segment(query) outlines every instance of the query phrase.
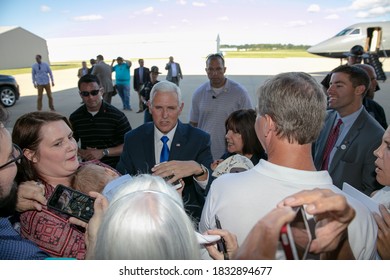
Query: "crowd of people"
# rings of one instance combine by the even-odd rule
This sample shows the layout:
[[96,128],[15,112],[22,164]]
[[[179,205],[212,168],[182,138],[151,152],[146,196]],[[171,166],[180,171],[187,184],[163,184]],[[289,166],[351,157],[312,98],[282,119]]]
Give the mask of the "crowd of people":
[[[46,259],[50,257],[82,259],[219,259],[285,259],[287,255],[280,245],[280,229],[296,217],[295,207],[304,206],[313,236],[308,248],[310,259],[390,259],[390,186],[390,134],[384,113],[371,101],[378,86],[371,65],[359,65],[360,48],[353,46],[348,63],[333,69],[321,85],[310,74],[299,72],[281,73],[270,78],[257,89],[256,107],[252,103],[245,87],[225,76],[226,69],[224,56],[218,53],[209,55],[205,62],[208,81],[198,87],[192,95],[191,108],[188,124],[179,120],[184,104],[179,83],[183,76],[179,65],[171,56],[165,68],[168,72],[167,80],[158,81],[159,70],[158,66],[145,67],[143,59],[138,59],[139,67],[134,70],[133,87],[139,96],[137,113],[144,112],[144,124],[133,129],[125,114],[110,103],[114,92],[112,73],[116,76],[116,90],[122,101],[124,110],[130,110],[130,69],[133,63],[120,57],[107,64],[99,54],[89,69],[84,61],[78,72],[78,90],[83,104],[68,117],[55,112],[50,90],[49,76],[54,87],[53,76],[49,66],[42,63],[39,54],[33,67],[33,80],[38,89],[38,111],[23,114],[16,122],[11,133],[6,129],[7,111],[0,107],[0,259]],[[51,209],[46,203],[60,183],[94,198],[94,214],[88,222]],[[363,202],[342,191],[344,182],[381,204],[374,215]],[[48,92],[50,111],[42,111],[42,89]],[[213,172],[223,163],[230,165],[216,177]],[[226,160],[241,156],[242,161]]]

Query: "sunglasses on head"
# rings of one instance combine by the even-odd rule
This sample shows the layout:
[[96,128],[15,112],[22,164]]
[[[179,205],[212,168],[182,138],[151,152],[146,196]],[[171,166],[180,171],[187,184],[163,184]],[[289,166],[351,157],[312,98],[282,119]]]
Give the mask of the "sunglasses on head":
[[87,91],[81,91],[80,93],[82,96],[87,97],[91,94],[93,96],[94,96],[98,95],[100,90],[99,89],[97,90],[93,90],[89,92]]

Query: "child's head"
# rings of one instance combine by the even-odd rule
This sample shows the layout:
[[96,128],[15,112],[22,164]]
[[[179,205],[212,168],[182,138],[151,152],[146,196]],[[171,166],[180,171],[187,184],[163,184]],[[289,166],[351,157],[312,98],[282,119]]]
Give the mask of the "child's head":
[[88,192],[93,191],[101,193],[106,184],[117,177],[118,177],[118,174],[109,168],[94,164],[87,164],[80,167],[75,174],[72,183],[73,188],[82,192],[88,194]]

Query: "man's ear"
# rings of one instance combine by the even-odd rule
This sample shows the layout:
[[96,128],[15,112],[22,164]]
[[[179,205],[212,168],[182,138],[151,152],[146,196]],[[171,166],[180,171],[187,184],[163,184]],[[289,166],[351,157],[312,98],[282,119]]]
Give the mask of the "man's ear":
[[355,90],[355,94],[357,95],[361,95],[363,96],[366,90],[366,89],[365,85],[360,85],[356,87]]
[[275,130],[275,124],[271,117],[267,114],[265,115],[264,116],[265,120],[263,124],[263,132],[266,137],[271,131]]
[[33,151],[29,149],[24,149],[23,151],[23,155],[30,161],[34,163],[36,163],[38,160],[37,155],[36,157],[36,152]]

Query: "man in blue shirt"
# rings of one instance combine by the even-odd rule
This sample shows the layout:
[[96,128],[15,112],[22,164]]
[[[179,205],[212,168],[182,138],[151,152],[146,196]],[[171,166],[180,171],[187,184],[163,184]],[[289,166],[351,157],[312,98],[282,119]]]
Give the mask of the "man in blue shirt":
[[[112,64],[111,62],[112,71],[115,71],[116,76],[115,81],[116,79],[116,88],[119,95],[122,101],[123,105],[123,110],[127,110],[132,111],[130,104],[130,68],[132,64],[131,61],[127,61],[129,60],[124,61],[122,57],[118,57],[117,59],[113,59]],[[117,61],[117,65],[113,66],[113,65],[115,61]]]
[[18,187],[14,180],[17,170],[16,162],[20,160],[23,155],[21,149],[16,145],[12,143],[10,134],[4,126],[3,122],[5,121],[7,114],[5,110],[0,107],[0,260],[27,260],[44,259],[50,256],[41,250],[32,242],[22,238],[18,232],[13,227],[8,218],[14,213],[16,207]]
[[43,90],[45,89],[48,99],[48,104],[51,111],[55,111],[53,101],[50,83],[51,79],[51,84],[54,88],[54,81],[52,72],[49,65],[42,61],[42,57],[38,54],[35,58],[37,63],[32,65],[32,80],[35,88],[39,89],[38,90],[37,110],[40,111],[42,110],[42,104]]

